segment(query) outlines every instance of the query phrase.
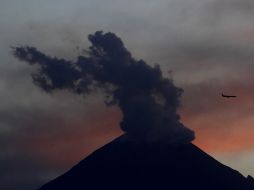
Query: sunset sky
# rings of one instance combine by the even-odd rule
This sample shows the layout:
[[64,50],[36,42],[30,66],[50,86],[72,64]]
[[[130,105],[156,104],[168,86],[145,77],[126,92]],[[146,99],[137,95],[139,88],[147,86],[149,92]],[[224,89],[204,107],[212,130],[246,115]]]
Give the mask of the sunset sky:
[[[87,39],[87,35],[98,30],[116,33],[123,41],[135,58],[144,60],[151,65],[160,64],[165,76],[173,78],[176,85],[184,89],[181,106],[179,110],[183,124],[195,131],[196,137],[193,143],[223,163],[239,171],[244,175],[254,175],[254,76],[254,1],[249,0],[116,0],[0,0],[0,118],[0,189],[9,190],[33,190],[49,180],[61,174],[93,151],[121,134],[119,123],[121,119],[121,113],[118,107],[105,107],[101,93],[96,93],[86,97],[71,94],[65,91],[61,91],[48,95],[32,83],[31,73],[36,69],[12,57],[11,46],[26,45],[34,46],[49,55],[73,60],[79,55],[90,45]],[[236,99],[227,99],[220,97],[221,93],[237,95]]]

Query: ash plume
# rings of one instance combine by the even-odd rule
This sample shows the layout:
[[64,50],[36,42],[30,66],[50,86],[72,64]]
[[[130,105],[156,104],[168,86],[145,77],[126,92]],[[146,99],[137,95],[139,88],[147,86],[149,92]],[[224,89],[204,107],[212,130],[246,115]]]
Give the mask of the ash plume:
[[105,102],[108,106],[113,105],[119,106],[123,115],[120,125],[122,130],[126,133],[129,138],[139,141],[158,142],[163,141],[171,144],[188,143],[194,139],[194,132],[183,125],[180,121],[180,117],[177,113],[177,109],[180,104],[180,98],[183,90],[175,86],[172,80],[163,77],[159,65],[151,66],[144,61],[134,59],[131,54],[125,47],[121,39],[113,33],[105,33],[98,31],[93,34],[89,35],[88,38],[91,44],[87,51],[87,55],[80,56],[74,61],[70,61],[54,57],[48,56],[33,47],[26,46],[14,47],[13,53],[15,57],[30,64],[39,66],[37,72],[33,73],[32,76],[34,83],[46,92],[52,92],[58,90],[68,90],[75,94],[86,95],[90,94],[97,89],[102,89],[105,95]]

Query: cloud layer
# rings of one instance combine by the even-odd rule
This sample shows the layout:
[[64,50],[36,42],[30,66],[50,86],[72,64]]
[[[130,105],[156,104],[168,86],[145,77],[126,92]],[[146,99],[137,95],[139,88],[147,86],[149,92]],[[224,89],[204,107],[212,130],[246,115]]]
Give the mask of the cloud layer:
[[[97,30],[113,31],[122,38],[126,46],[132,53],[134,57],[144,58],[149,64],[160,63],[163,75],[167,76],[170,69],[174,79],[174,83],[184,89],[181,111],[182,121],[189,127],[195,130],[197,138],[194,142],[213,155],[223,154],[223,162],[233,167],[238,163],[237,169],[246,174],[254,175],[253,164],[253,122],[252,117],[254,113],[253,103],[253,50],[254,34],[253,21],[254,15],[253,8],[254,3],[250,0],[159,0],[155,1],[145,0],[108,0],[104,1],[96,0],[54,0],[35,1],[31,0],[0,0],[0,23],[1,27],[0,40],[0,115],[0,129],[1,165],[9,165],[8,171],[0,174],[0,189],[10,190],[17,189],[24,183],[24,189],[32,189],[59,174],[70,167],[96,148],[118,135],[120,131],[117,125],[121,120],[120,110],[103,107],[103,96],[87,97],[86,99],[67,93],[56,92],[53,96],[45,94],[31,83],[30,73],[34,71],[34,67],[21,63],[12,57],[9,47],[18,44],[28,44],[37,48],[48,55],[60,57],[73,61],[77,55],[82,53],[82,49],[77,47],[87,47],[89,43],[85,38],[88,34]],[[31,163],[31,167],[36,175],[32,175],[28,180],[26,170],[16,172],[18,167],[14,158],[20,158],[24,164]],[[233,101],[226,101],[219,96],[222,92],[235,94],[239,97]],[[97,122],[91,130],[92,123],[91,118]],[[28,185],[32,178],[37,184]],[[59,164],[56,160],[67,158]],[[66,152],[71,152],[71,156],[67,157]],[[11,181],[17,181],[18,187]],[[34,150],[42,149],[39,153]],[[244,162],[240,160],[250,160]]]

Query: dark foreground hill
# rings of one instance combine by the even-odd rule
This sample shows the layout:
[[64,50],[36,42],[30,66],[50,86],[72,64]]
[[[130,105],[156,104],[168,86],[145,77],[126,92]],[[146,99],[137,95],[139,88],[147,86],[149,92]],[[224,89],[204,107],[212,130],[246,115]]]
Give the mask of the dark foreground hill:
[[193,144],[189,144],[178,146],[171,146],[163,144],[153,144],[139,143],[127,140],[124,135],[101,148],[96,151],[76,165],[71,170],[40,188],[39,190],[91,190],[102,189],[106,190],[115,189],[128,189],[133,190],[137,189],[141,190],[150,189],[158,190],[162,189],[177,190],[254,190],[254,180],[250,177],[246,178],[236,171],[220,163],[207,154],[202,151]]

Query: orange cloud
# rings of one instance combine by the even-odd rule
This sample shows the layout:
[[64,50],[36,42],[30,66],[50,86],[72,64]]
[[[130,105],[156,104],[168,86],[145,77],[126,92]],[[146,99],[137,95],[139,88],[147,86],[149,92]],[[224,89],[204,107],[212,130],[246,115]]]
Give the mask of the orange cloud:
[[[254,120],[253,116],[254,112],[253,99],[254,101],[253,77],[246,73],[246,74],[239,72],[239,76],[231,79],[224,80],[204,81],[198,84],[187,85],[184,87],[185,91],[183,99],[183,105],[180,111],[183,123],[188,127],[192,128],[196,133],[196,139],[194,143],[206,151],[211,152],[237,152],[250,149],[254,149]],[[221,97],[221,92],[237,95],[237,98],[233,99],[226,99]]]
[[[193,142],[202,149],[211,153],[232,152],[237,152],[254,148],[254,131],[252,115],[254,114],[254,108],[252,105],[254,94],[254,90],[248,87],[249,83],[230,83],[226,82],[223,84],[219,82],[215,84],[204,83],[186,87],[184,87],[185,91],[183,99],[183,106],[180,111],[183,123],[188,127],[192,128],[196,133],[196,140]],[[42,162],[46,168],[67,168],[73,165],[96,149],[123,133],[118,126],[122,116],[120,111],[116,108],[101,108],[99,107],[90,112],[89,117],[82,117],[82,113],[73,119],[65,120],[61,123],[50,123],[46,121],[42,125],[46,126],[41,128],[35,127],[31,128],[28,136],[18,136],[16,144],[18,149],[22,150],[27,154]],[[222,88],[237,95],[237,99],[223,99],[220,95]]]
[[119,110],[115,109],[108,109],[107,112],[103,112],[103,114],[91,115],[89,120],[84,119],[72,120],[63,126],[58,126],[62,124],[59,124],[55,126],[47,126],[47,123],[43,124],[48,128],[33,131],[34,134],[24,138],[18,138],[15,144],[16,144],[17,149],[21,149],[22,151],[38,160],[43,164],[45,168],[66,168],[70,167],[75,164],[93,151],[102,146],[113,139],[118,136],[122,133],[118,125],[121,118],[121,114]]

